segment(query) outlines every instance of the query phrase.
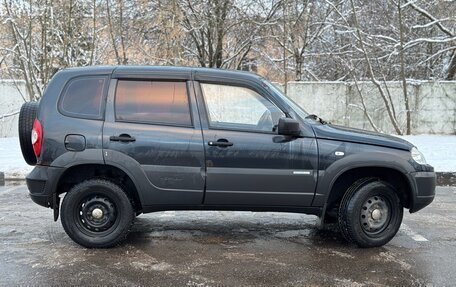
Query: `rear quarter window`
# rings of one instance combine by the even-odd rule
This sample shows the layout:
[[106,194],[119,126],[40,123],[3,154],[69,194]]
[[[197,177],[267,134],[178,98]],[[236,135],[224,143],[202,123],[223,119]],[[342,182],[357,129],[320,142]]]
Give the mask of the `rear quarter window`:
[[106,89],[107,89],[108,77],[104,76],[88,76],[86,77],[80,77],[70,80],[66,86],[60,100],[59,108],[62,114],[74,117],[94,119],[102,119],[102,112],[103,100]]

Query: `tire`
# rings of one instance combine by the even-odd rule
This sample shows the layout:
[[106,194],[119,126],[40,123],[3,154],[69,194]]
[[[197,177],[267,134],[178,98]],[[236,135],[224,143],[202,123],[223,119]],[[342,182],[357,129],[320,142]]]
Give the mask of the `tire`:
[[89,248],[109,248],[120,244],[126,237],[130,230],[134,217],[134,211],[130,200],[121,187],[107,180],[99,179],[90,179],[76,185],[65,195],[61,208],[61,221],[65,231],[71,239],[80,245]]
[[339,209],[338,216],[339,227],[344,238],[362,248],[383,246],[387,243],[395,236],[399,229],[403,218],[403,206],[394,188],[387,183],[374,178],[365,178],[355,182],[346,192],[342,199]]
[[33,148],[31,141],[31,134],[33,127],[34,121],[37,115],[38,107],[38,102],[27,102],[22,105],[20,110],[18,124],[18,130],[20,145],[23,157],[27,164],[32,165],[36,165],[37,161]]

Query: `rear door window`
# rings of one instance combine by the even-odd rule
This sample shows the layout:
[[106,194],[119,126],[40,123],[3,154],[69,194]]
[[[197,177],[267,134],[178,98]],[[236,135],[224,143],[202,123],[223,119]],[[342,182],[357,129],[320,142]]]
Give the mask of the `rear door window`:
[[189,106],[189,101],[187,91],[186,82],[158,81],[119,80],[117,84],[115,103],[116,120],[120,121],[144,123],[185,126],[191,126],[192,124]]
[[107,77],[103,76],[89,76],[87,77],[80,77],[70,80],[65,89],[61,98],[60,105],[60,109],[63,114],[75,117],[95,119],[102,119],[102,104],[108,81]]

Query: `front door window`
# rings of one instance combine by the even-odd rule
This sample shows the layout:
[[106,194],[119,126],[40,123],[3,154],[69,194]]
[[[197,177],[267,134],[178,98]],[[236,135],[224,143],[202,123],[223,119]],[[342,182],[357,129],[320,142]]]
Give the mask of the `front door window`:
[[208,112],[208,117],[211,128],[215,128],[239,130],[253,131],[274,132],[280,118],[285,116],[283,112],[271,102],[254,91],[250,89],[242,87],[213,84],[206,84],[201,84],[204,98]]

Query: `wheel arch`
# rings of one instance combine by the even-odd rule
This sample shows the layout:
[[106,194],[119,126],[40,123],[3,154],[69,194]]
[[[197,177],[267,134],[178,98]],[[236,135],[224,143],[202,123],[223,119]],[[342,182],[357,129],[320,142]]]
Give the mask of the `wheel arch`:
[[386,182],[394,188],[404,207],[409,208],[413,205],[413,184],[403,172],[395,168],[382,166],[378,166],[361,166],[349,168],[340,172],[332,181],[329,186],[329,192],[325,203],[324,214],[332,215],[335,208],[338,208],[338,204],[347,190],[353,183],[362,178],[373,177]]
[[120,185],[134,203],[135,212],[140,213],[142,210],[142,200],[139,186],[135,183],[134,178],[129,172],[119,167],[111,165],[96,163],[84,163],[70,166],[65,169],[60,176],[55,188],[55,193],[57,196],[70,190],[74,185],[83,181],[89,178],[102,178]]

